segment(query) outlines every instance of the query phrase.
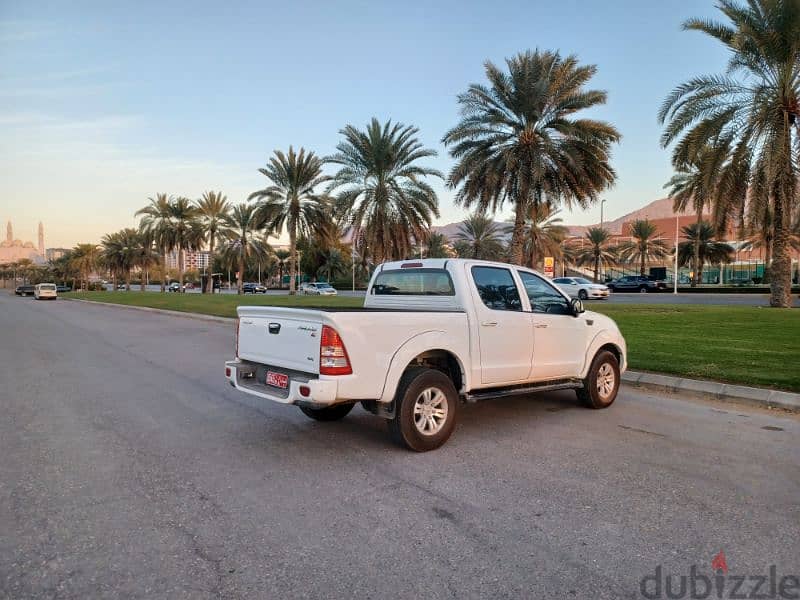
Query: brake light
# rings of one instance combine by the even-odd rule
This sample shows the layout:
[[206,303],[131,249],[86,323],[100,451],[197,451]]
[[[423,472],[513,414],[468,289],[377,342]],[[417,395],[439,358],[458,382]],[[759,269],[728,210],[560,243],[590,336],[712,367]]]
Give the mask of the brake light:
[[410,263],[405,263],[401,264],[401,268],[422,268],[424,263],[420,262],[408,262]]
[[352,373],[352,370],[346,349],[338,333],[331,327],[324,325],[322,329],[320,343],[320,375],[347,375]]
[[236,319],[235,340],[235,346],[236,350],[235,352],[235,356],[238,360],[239,356],[239,335],[240,319],[238,318]]

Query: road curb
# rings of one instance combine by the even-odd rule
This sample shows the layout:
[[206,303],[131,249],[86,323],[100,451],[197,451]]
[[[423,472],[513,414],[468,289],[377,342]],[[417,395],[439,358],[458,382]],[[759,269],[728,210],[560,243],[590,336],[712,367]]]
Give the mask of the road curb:
[[180,317],[211,322],[215,322],[227,324],[231,324],[235,322],[236,318],[225,317],[196,313],[146,307],[105,302],[94,301],[75,298],[68,298],[60,297],[60,299],[76,302],[86,303],[92,305],[97,305],[134,310]]
[[800,394],[768,389],[729,384],[705,380],[690,379],[646,372],[628,371],[622,375],[622,382],[637,387],[653,388],[664,390],[694,394],[720,400],[740,402],[770,408],[779,408],[795,412],[800,412]]

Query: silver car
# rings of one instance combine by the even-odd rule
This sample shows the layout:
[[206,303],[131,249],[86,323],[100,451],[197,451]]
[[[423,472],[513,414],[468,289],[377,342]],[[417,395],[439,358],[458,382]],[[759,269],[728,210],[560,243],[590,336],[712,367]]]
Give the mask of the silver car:
[[583,300],[594,299],[607,299],[610,293],[609,288],[602,284],[596,284],[585,278],[581,277],[562,277],[553,279],[553,283],[571,297]]
[[337,290],[328,283],[305,283],[302,290],[305,295],[330,295],[334,296],[338,294]]

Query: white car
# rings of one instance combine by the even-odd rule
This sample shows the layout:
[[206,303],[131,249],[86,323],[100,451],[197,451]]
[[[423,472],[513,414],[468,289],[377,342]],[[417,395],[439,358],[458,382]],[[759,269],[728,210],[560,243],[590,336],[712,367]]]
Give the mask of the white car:
[[306,295],[336,295],[338,294],[337,290],[328,283],[306,283],[301,285],[301,291]]
[[585,312],[581,299],[571,299],[536,271],[507,264],[464,259],[429,259],[384,263],[373,274],[363,307],[311,309],[262,306],[238,306],[236,358],[225,363],[226,378],[236,389],[264,400],[297,405],[307,416],[323,422],[344,418],[358,401],[367,410],[388,420],[392,438],[411,450],[426,451],[440,447],[452,434],[461,402],[560,389],[575,389],[579,398],[592,408],[607,408],[614,402],[626,364],[626,343],[614,321],[601,314]]
[[39,283],[34,288],[34,298],[38,300],[48,299],[57,300],[57,286],[53,283]]
[[595,283],[583,277],[563,277],[552,279],[553,283],[572,298],[578,298],[582,300],[593,299],[607,299],[610,294],[609,288],[604,285]]

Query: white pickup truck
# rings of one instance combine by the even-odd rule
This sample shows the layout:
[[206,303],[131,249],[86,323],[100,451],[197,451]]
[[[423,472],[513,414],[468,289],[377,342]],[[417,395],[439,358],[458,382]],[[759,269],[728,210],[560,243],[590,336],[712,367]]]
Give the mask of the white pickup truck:
[[392,437],[410,450],[425,451],[440,447],[453,432],[460,402],[547,390],[571,388],[591,408],[606,408],[614,402],[626,363],[626,343],[614,321],[603,315],[584,311],[581,300],[572,300],[534,270],[501,263],[461,259],[427,259],[385,263],[377,268],[370,281],[363,308],[298,308],[239,306],[235,360],[225,363],[226,377],[237,390],[268,400],[296,405],[311,418],[325,422],[345,417],[358,401],[369,411],[387,419]]

